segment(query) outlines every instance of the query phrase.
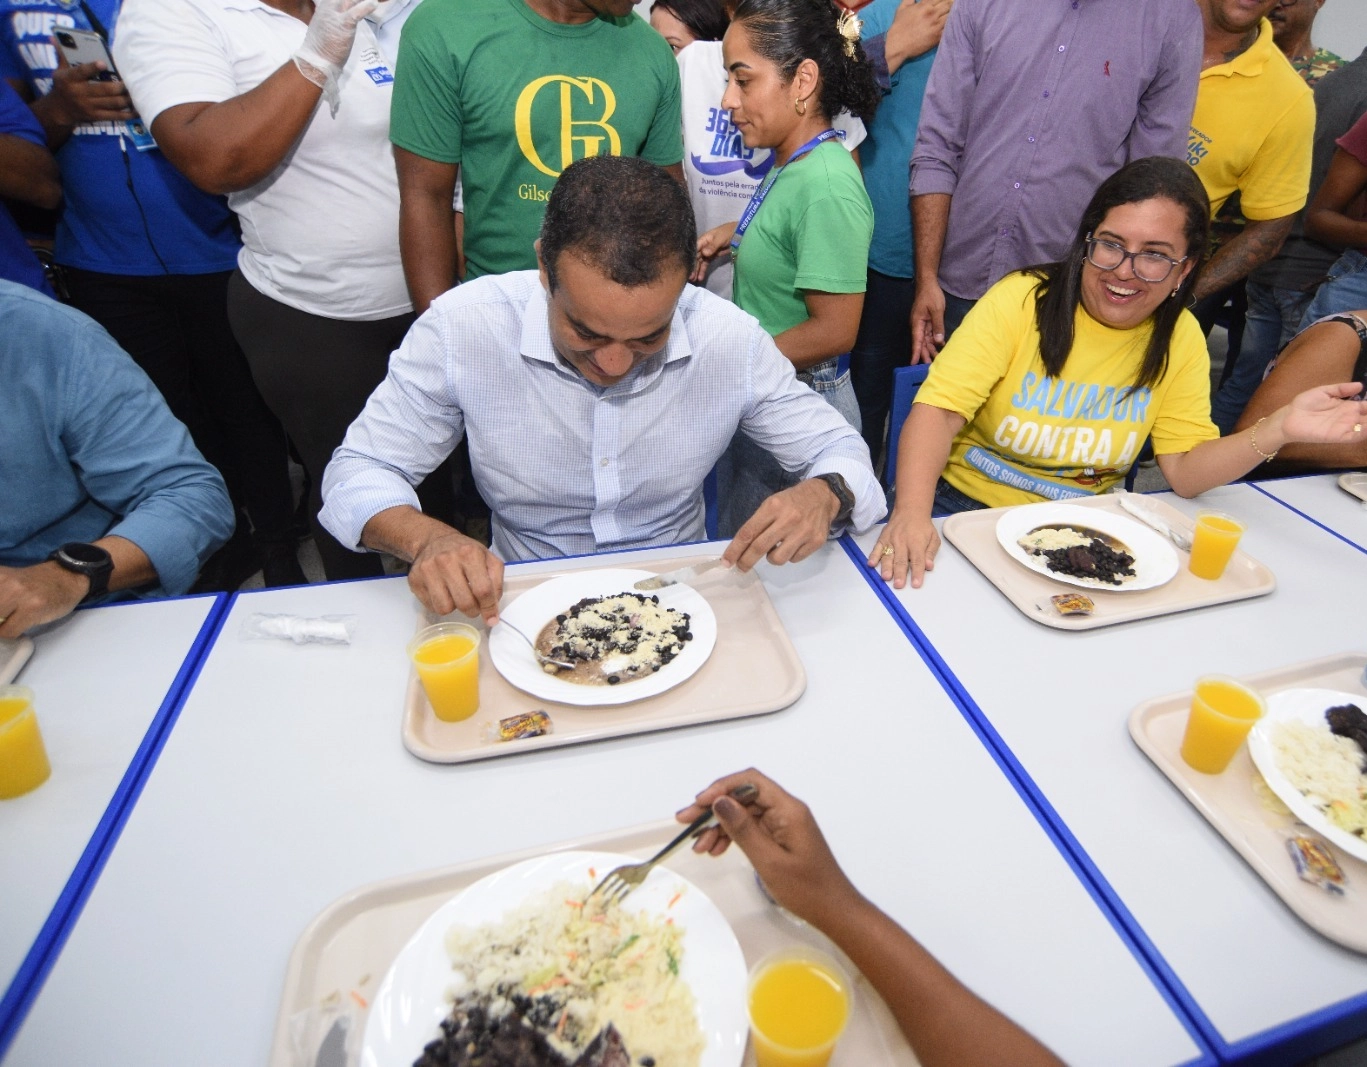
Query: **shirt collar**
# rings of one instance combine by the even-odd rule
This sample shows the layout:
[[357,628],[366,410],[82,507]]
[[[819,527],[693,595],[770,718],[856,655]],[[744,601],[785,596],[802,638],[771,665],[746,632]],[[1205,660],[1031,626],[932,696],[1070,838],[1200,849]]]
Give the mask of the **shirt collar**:
[[596,386],[562,361],[556,353],[550,339],[547,293],[537,280],[534,284],[525,308],[519,350],[524,357],[549,365],[556,371],[602,394],[616,396],[633,395],[650,387],[662,372],[665,365],[692,356],[692,351],[680,305],[684,297],[676,305],[672,316],[669,341],[663,353],[643,362],[627,379],[608,387]]
[[1227,77],[1238,75],[1254,77],[1260,74],[1274,53],[1273,28],[1267,17],[1260,21],[1258,37],[1250,47],[1231,61],[1213,66],[1201,72],[1201,77],[1220,75]]

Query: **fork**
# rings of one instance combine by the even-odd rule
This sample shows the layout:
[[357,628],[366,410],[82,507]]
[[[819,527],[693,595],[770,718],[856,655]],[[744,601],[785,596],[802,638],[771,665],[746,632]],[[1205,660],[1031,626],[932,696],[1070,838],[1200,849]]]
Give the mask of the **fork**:
[[531,650],[537,661],[540,665],[551,664],[562,669],[570,670],[574,669],[574,663],[554,659],[542,654],[531,639],[523,631],[503,618],[499,618],[498,623],[515,633],[525,641]]
[[[594,896],[603,893],[605,904],[620,903],[631,891],[642,883],[653,868],[691,837],[695,837],[717,823],[710,807],[651,858],[640,863],[624,865],[612,870],[599,882],[585,899],[585,903]],[[741,804],[750,804],[758,794],[757,786],[745,783],[732,790],[730,795]]]

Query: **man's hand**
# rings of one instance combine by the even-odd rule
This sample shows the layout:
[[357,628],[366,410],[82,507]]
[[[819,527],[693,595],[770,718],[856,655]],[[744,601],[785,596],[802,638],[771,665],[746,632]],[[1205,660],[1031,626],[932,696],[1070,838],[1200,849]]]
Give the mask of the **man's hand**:
[[[718,780],[697,795],[695,802],[675,815],[682,824],[693,821],[710,805],[722,826],[706,831],[693,846],[695,852],[721,855],[733,841],[744,851],[767,889],[783,907],[820,928],[826,918],[862,899],[837,862],[807,806],[753,768]],[[732,790],[747,783],[759,789],[754,800],[745,806],[731,797]]]
[[840,508],[840,502],[825,481],[809,478],[792,487],[769,496],[738,531],[721,558],[747,573],[763,557],[776,565],[802,561],[824,544],[829,536],[831,526]]
[[938,45],[954,0],[902,0],[887,32],[885,52],[889,73],[893,73],[906,61],[922,55]]
[[736,223],[725,223],[699,235],[697,242],[697,259],[688,281],[701,285],[705,280],[712,261],[724,253],[729,253],[730,242],[735,233]]
[[503,563],[480,543],[457,531],[448,529],[446,533],[433,536],[414,557],[408,578],[411,590],[430,611],[443,616],[456,609],[468,616],[482,616],[487,625],[492,626],[498,622],[498,602],[502,595]]
[[943,291],[934,277],[927,280],[918,278],[910,318],[910,329],[912,341],[911,364],[932,362],[945,341],[944,318],[946,303]]
[[90,590],[90,578],[65,569],[55,562],[47,561],[33,566],[18,568],[0,567],[0,638],[16,638],[34,627],[65,617],[75,609]]
[[58,49],[58,66],[54,72],[52,90],[39,101],[35,109],[39,116],[58,126],[74,127],[83,123],[106,121],[125,121],[137,115],[125,85],[121,80],[92,80],[108,69],[102,60],[71,67]]

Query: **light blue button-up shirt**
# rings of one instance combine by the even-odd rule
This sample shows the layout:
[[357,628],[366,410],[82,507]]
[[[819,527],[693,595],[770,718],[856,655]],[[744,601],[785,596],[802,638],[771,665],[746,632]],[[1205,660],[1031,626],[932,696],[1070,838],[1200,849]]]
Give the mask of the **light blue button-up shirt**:
[[445,294],[420,318],[391,359],[388,373],[332,458],[324,478],[321,523],[343,543],[359,548],[364,524],[382,509],[419,504],[413,487],[451,452],[465,433],[476,481],[493,514],[494,550],[509,561],[672,544],[704,537],[702,482],[739,427],[795,474],[840,473],[856,497],[851,524],[862,531],[883,516],[887,506],[860,435],[827,403],[795,377],[792,366],[752,317],[703,289],[686,285],[673,317],[668,345],[613,386],[596,387],[555,355],[549,332],[546,296],[535,270],[476,279]]
[[0,280],[0,566],[23,567],[43,562],[63,542],[90,542],[114,534],[141,547],[157,571],[161,592],[181,594],[194,582],[203,561],[233,533],[234,513],[220,474],[203,459],[148,377],[100,326],[82,314],[24,286]]

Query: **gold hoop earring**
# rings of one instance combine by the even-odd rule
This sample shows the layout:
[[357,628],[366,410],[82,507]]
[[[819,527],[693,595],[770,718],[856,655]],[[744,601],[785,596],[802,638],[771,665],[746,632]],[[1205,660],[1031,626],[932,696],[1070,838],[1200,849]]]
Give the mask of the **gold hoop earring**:
[[806,108],[805,100],[799,98],[795,100],[794,104],[796,113],[800,116],[805,116]]

